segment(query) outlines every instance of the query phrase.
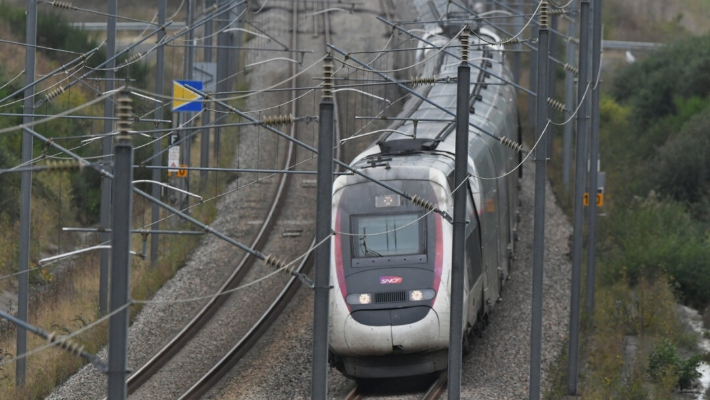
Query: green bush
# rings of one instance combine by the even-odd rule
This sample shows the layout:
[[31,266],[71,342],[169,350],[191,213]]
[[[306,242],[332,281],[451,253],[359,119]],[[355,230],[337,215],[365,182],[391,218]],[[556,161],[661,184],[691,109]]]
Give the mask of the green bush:
[[677,109],[674,99],[678,96],[685,98],[695,97],[706,98],[710,92],[710,36],[703,36],[689,38],[658,50],[642,62],[632,64],[616,77],[613,84],[612,93],[617,100],[633,105],[633,116],[639,128],[639,133],[653,125],[655,121],[667,115],[676,113]]
[[692,219],[682,204],[668,200],[659,200],[654,195],[649,198],[632,201],[623,208],[615,208],[613,218],[605,219],[601,235],[604,239],[600,244],[600,257],[602,261],[600,272],[601,282],[608,286],[625,279],[633,286],[643,278],[652,281],[662,274],[670,274],[685,302],[696,307],[706,305],[710,299],[710,246],[700,223]]
[[649,375],[653,380],[658,381],[662,380],[665,376],[672,376],[676,382],[675,386],[682,390],[690,389],[694,381],[702,375],[697,370],[702,359],[702,355],[694,355],[688,358],[683,358],[677,354],[676,346],[667,339],[663,339],[661,342],[654,346],[649,355],[649,365],[647,370]]
[[707,133],[710,129],[710,114],[704,112],[684,125],[680,133],[672,137],[659,149],[652,176],[655,186],[660,193],[680,202],[690,205],[701,202],[702,207],[695,207],[695,216],[700,217],[707,217],[710,212],[706,206],[706,199],[710,192],[710,155],[708,151],[710,147],[710,137]]

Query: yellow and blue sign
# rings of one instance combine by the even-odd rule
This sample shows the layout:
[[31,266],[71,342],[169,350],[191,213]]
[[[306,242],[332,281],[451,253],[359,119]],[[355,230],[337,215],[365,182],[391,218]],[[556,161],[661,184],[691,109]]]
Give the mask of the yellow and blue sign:
[[172,111],[183,112],[198,112],[202,110],[203,104],[200,100],[202,96],[190,89],[192,88],[201,91],[203,90],[203,81],[174,80],[173,83],[173,100]]

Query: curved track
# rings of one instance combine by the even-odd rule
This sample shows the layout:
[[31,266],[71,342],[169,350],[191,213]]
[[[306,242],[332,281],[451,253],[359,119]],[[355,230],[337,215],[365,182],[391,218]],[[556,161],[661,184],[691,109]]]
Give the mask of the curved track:
[[[207,303],[178,334],[161,349],[145,364],[128,378],[127,383],[129,395],[133,393],[149,380],[178,353],[196,336],[209,320],[213,318],[229,299],[230,294],[212,297]],[[289,181],[293,179],[291,174],[282,174],[279,179],[278,186],[271,199],[265,203],[272,204],[263,219],[262,223],[249,247],[257,249],[263,248],[272,235],[276,235],[274,227],[283,207],[285,200]],[[219,293],[231,290],[239,286],[257,259],[246,253],[219,290]],[[295,145],[289,141],[288,150],[284,155],[282,164],[284,170],[295,163]],[[240,343],[250,342],[248,338],[253,338],[258,329],[256,327],[251,329]],[[296,85],[294,80],[290,94],[290,100],[296,99]],[[261,324],[268,314],[273,313],[275,307],[271,306],[267,312],[256,324]],[[294,101],[291,111],[292,115],[297,115]],[[295,134],[295,124],[289,133],[292,138]],[[296,279],[291,279],[288,286],[296,286],[290,283]],[[305,259],[300,266],[299,271],[305,264]],[[295,65],[291,75],[296,73]],[[292,48],[297,48],[295,41]],[[281,293],[279,299],[285,294]]]
[[[300,287],[301,283],[299,279],[294,276],[289,281],[261,318],[256,322],[246,335],[232,348],[197,382],[181,396],[179,400],[198,399],[216,384],[252,347],[276,320]],[[298,5],[294,3],[292,14],[293,18],[293,33],[291,42],[292,48],[298,48]],[[296,269],[297,273],[302,273],[312,265],[312,254],[302,260]],[[330,40],[330,22],[326,11],[323,15],[325,35],[323,37],[327,44]],[[295,100],[292,104],[292,114],[297,115],[297,103]],[[339,139],[339,130],[336,123],[335,142]],[[298,73],[298,69],[295,65],[292,70],[294,76]],[[335,151],[336,159],[340,157],[338,146]],[[294,90],[296,83],[295,78],[292,82]],[[324,4],[324,9],[328,8],[327,0]],[[310,247],[316,244],[314,239]],[[337,101],[336,103],[336,116],[337,114]],[[325,43],[322,50],[325,51]],[[307,82],[302,82],[307,86]]]

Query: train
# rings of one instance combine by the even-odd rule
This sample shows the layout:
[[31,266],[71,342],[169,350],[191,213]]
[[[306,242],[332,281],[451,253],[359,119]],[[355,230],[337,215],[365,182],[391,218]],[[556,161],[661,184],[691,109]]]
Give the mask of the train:
[[[332,226],[336,233],[331,244],[331,292],[329,310],[329,363],[349,378],[387,378],[427,374],[447,369],[450,315],[453,224],[440,213],[430,212],[401,195],[358,175],[341,175],[333,183]],[[502,299],[502,291],[508,278],[515,249],[518,208],[520,148],[522,142],[515,89],[509,83],[513,80],[499,35],[484,27],[477,27],[470,43],[469,61],[482,68],[471,68],[469,121],[477,128],[469,126],[467,171],[470,175],[462,188],[467,193],[466,219],[463,348],[467,352],[471,340],[483,330],[494,307]],[[404,105],[400,120],[352,161],[351,166],[403,193],[413,194],[435,205],[446,214],[453,215],[454,166],[456,130],[453,116],[427,102],[412,96]],[[445,83],[448,77],[456,77],[460,59],[423,45],[416,54],[420,75],[437,77],[439,83],[415,89],[423,96],[456,113],[456,83]],[[437,46],[451,45],[448,50],[453,54],[461,53],[456,33],[465,25],[452,19],[427,28],[426,40]]]

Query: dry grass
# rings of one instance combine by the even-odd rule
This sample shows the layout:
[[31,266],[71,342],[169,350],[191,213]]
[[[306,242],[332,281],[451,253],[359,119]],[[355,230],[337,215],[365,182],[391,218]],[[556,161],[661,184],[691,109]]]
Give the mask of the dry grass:
[[[53,266],[32,272],[32,282],[44,284],[37,287],[42,291],[30,305],[30,323],[48,332],[55,331],[60,334],[75,332],[98,319],[99,262],[97,253],[88,253],[72,259],[71,265]],[[4,364],[0,363],[0,398],[34,399],[44,397],[79,368],[85,362],[56,349],[46,349],[28,357],[27,384],[22,388],[15,388],[14,356],[15,342],[15,331],[11,330],[0,336],[0,360],[4,360]],[[35,175],[36,184],[43,187],[43,196],[33,200],[32,222],[33,260],[59,250],[56,246],[61,226],[77,224],[67,220],[58,220],[58,215],[69,216],[69,186],[67,173],[57,174],[41,173]],[[168,247],[165,240],[161,240],[160,258],[156,266],[151,266],[149,262],[136,258],[132,259],[131,272],[131,299],[149,299],[183,265],[193,250],[202,240],[202,236],[172,236]],[[108,337],[107,324],[103,323],[77,336],[76,340],[86,347],[87,351],[94,353],[104,346]],[[143,199],[134,197],[134,227],[142,226],[144,221],[150,221],[150,206]],[[216,216],[216,205],[214,200],[191,209],[192,216],[209,224]],[[228,178],[223,175],[209,178],[210,185],[201,194],[207,199],[221,193]],[[222,141],[224,155],[220,161],[222,165],[232,163],[228,156],[236,143],[236,135],[224,135]],[[17,248],[15,234],[0,234],[0,255]],[[42,340],[32,334],[28,336],[28,349],[35,349],[45,344]],[[142,252],[142,243],[139,236],[133,236],[132,247],[136,252]],[[200,141],[194,141],[192,148],[194,160],[199,159]],[[199,173],[192,173],[191,178],[194,185],[199,186]],[[134,317],[140,308],[136,306],[130,310]],[[10,229],[4,229],[0,232],[17,232]]]

